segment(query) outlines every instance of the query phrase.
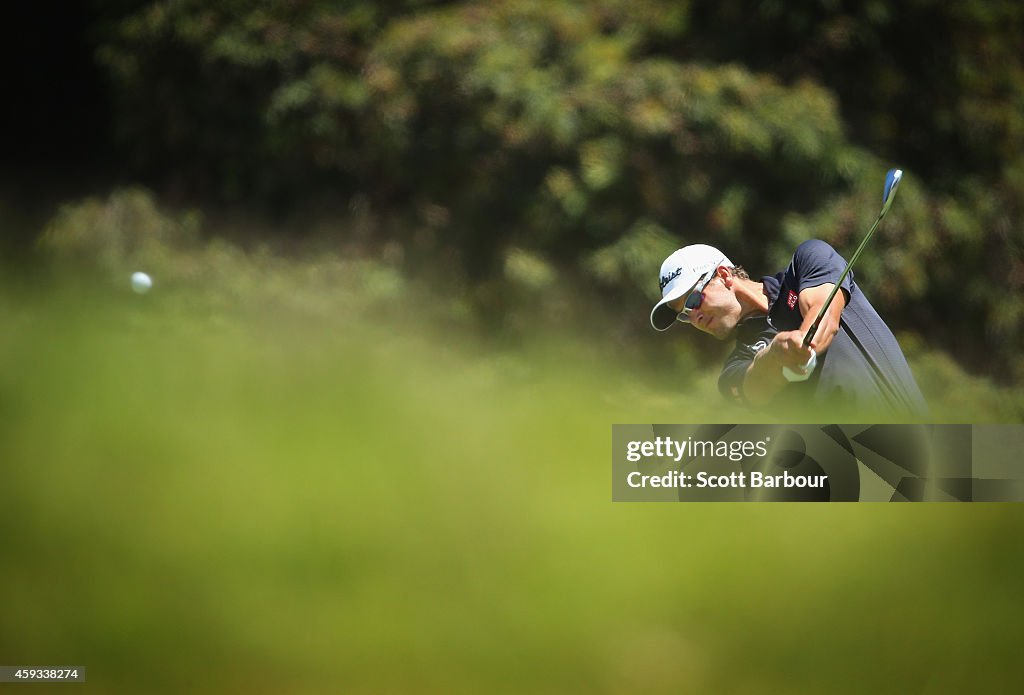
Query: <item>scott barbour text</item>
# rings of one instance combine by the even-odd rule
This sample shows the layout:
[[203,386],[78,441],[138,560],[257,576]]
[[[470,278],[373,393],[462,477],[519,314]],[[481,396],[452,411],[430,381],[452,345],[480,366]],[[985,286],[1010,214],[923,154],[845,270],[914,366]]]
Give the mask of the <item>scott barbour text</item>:
[[674,471],[661,475],[643,475],[638,470],[629,474],[627,482],[630,487],[636,488],[640,487],[715,488],[824,488],[827,484],[828,475],[793,475],[785,471],[781,474],[771,475],[753,470],[749,475],[743,472],[735,472],[725,475],[714,475],[703,471],[692,475]]

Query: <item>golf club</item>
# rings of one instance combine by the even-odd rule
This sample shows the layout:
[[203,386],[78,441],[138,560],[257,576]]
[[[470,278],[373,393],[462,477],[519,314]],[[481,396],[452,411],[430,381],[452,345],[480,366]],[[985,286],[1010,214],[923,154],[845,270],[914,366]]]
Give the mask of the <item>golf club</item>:
[[[808,348],[814,337],[819,326],[840,288],[842,283],[861,254],[882,220],[890,208],[903,174],[902,169],[889,169],[886,175],[883,193],[883,204],[881,210],[872,226],[850,259],[821,308],[815,320],[807,332],[802,342],[803,348]],[[811,358],[801,373],[784,367],[784,373],[787,379],[794,381],[804,380],[809,377],[816,363],[816,355],[812,352]]]

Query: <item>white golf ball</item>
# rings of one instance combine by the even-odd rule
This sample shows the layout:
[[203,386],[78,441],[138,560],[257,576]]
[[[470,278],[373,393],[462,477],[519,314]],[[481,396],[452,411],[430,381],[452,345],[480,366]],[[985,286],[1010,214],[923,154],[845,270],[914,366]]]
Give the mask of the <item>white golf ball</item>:
[[131,288],[137,293],[142,294],[147,292],[151,289],[153,282],[149,275],[143,272],[134,272],[131,277]]

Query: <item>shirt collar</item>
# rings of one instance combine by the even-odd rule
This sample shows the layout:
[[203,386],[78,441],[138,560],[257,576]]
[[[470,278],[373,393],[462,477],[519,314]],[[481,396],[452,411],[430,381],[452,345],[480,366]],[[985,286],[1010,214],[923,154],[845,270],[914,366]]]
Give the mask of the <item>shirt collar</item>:
[[769,309],[777,300],[780,293],[783,276],[780,272],[777,276],[765,276],[762,278],[763,290],[768,300]]

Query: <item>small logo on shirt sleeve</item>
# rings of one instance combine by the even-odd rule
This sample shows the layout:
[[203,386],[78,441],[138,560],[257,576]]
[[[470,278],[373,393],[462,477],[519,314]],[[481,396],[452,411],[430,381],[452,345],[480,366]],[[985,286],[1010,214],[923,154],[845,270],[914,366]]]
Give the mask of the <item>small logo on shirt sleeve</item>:
[[789,309],[793,309],[797,305],[798,301],[798,296],[793,290],[788,290],[787,305]]

